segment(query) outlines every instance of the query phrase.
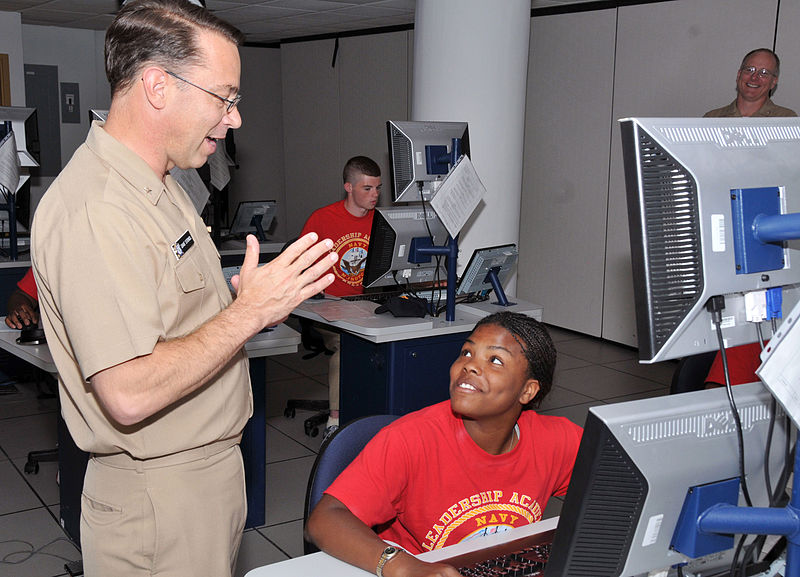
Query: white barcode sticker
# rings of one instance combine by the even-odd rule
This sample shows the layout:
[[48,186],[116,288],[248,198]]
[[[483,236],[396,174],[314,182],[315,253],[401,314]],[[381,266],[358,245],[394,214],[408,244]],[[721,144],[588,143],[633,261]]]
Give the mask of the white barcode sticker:
[[725,252],[726,248],[725,231],[725,218],[723,214],[711,214],[711,224],[712,252]]
[[642,542],[642,548],[653,544],[657,541],[662,523],[664,518],[664,514],[659,514],[650,517],[648,521],[644,536]]

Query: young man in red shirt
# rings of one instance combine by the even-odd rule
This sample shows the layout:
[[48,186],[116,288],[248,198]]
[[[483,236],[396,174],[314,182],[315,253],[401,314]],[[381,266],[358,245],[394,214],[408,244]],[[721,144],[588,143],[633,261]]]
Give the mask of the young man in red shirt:
[[[360,295],[363,291],[363,278],[374,211],[377,204],[382,186],[380,167],[369,157],[357,156],[348,160],[343,169],[343,184],[346,195],[344,199],[314,211],[303,227],[301,236],[314,231],[322,238],[331,238],[334,244],[332,251],[338,254],[339,260],[333,269],[335,280],[324,292],[333,296]],[[324,435],[328,436],[339,427],[339,334],[321,330],[327,349],[334,351],[330,358],[328,379],[330,412]]]

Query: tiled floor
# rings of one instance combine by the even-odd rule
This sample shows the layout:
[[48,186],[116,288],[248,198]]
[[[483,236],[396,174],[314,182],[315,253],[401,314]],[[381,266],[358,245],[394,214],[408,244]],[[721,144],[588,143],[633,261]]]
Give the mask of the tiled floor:
[[[0,395],[0,577],[49,577],[65,575],[64,562],[79,559],[79,551],[65,536],[58,523],[58,494],[55,463],[42,463],[38,475],[27,475],[23,471],[27,451],[54,446],[56,434],[56,405],[53,399],[38,399],[36,385],[19,381],[16,393]],[[245,532],[236,574],[240,577],[253,568],[302,554],[302,520],[306,481],[321,443],[321,437],[311,438],[304,435],[303,420],[308,413],[298,412],[295,420],[283,417],[283,408],[288,398],[327,398],[325,357],[302,360],[303,352],[268,359],[267,394],[268,405],[266,525]],[[639,365],[634,350],[556,328],[550,328],[559,354],[554,388],[543,404],[541,412],[566,416],[582,426],[590,406],[667,394],[674,364]],[[545,516],[558,515],[560,502],[552,499]]]

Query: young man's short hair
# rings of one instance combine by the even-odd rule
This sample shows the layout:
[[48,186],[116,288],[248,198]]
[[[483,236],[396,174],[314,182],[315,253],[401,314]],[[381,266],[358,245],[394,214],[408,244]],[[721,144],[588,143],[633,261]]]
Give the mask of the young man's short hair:
[[355,156],[348,160],[343,171],[343,182],[354,184],[358,177],[362,175],[373,177],[381,177],[381,170],[377,163],[371,159],[365,156]]

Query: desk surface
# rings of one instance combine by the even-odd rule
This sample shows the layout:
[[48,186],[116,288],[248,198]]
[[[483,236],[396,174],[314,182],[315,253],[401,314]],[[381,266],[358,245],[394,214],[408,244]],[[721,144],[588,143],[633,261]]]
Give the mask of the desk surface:
[[321,299],[309,299],[294,310],[293,314],[335,327],[375,343],[380,343],[449,334],[469,331],[483,317],[495,312],[506,311],[525,313],[541,322],[543,307],[517,299],[515,305],[506,307],[493,304],[491,299],[485,302],[467,305],[457,304],[455,320],[451,322],[446,321],[444,314],[436,318],[431,317],[419,318],[410,317],[398,318],[388,313],[377,315],[373,312],[378,305],[369,301],[352,301]]
[[26,256],[26,258],[19,260],[15,261],[5,260],[0,262],[0,269],[9,268],[30,268],[31,264],[30,258]]
[[[316,577],[322,575],[326,577],[362,577],[375,574],[360,569],[320,552],[295,558],[254,569],[247,573],[244,577],[282,577],[291,575],[293,577]],[[531,535],[541,533],[555,529],[558,523],[558,517],[555,517],[505,532],[471,540],[419,555],[420,559],[431,562],[442,561],[466,553],[489,547]]]
[[[270,331],[256,334],[245,346],[248,357],[255,358],[296,352],[300,343],[300,333],[282,323]],[[0,317],[0,349],[5,350],[18,357],[49,373],[56,374],[57,370],[47,345],[20,345],[16,341],[20,331],[8,327],[5,323],[5,317]]]
[[[244,255],[246,247],[246,240],[227,240],[220,243],[218,251],[221,256],[234,255]],[[263,254],[276,254],[280,252],[284,245],[284,242],[265,241],[260,243],[260,252]]]

